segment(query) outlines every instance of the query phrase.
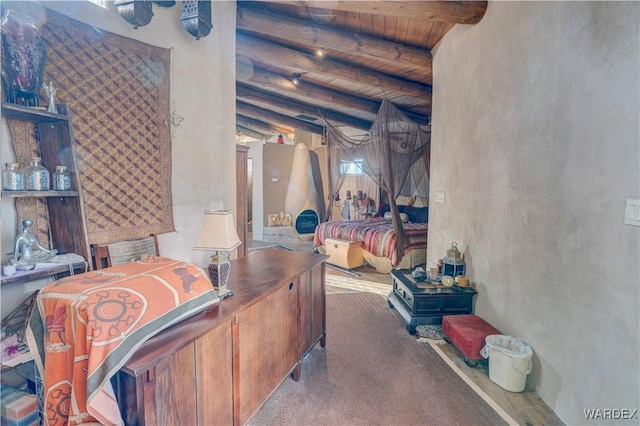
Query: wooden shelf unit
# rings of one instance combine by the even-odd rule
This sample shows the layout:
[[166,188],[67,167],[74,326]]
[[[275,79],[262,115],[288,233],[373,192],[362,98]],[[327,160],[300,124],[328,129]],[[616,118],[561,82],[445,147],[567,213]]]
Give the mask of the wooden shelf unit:
[[[37,108],[2,102],[1,107],[2,117],[12,120],[19,120],[34,123],[42,165],[52,174],[57,165],[65,165],[71,174],[71,191],[2,191],[2,198],[46,198],[49,214],[49,226],[53,247],[60,254],[75,253],[82,256],[90,263],[90,250],[86,228],[86,222],[75,144],[71,114],[66,104],[58,104],[58,113],[52,113]],[[29,280],[64,272],[55,268],[36,274],[30,274],[23,277],[2,277],[1,284]],[[69,265],[61,265],[65,270],[69,270]],[[24,163],[27,159],[19,159]]]

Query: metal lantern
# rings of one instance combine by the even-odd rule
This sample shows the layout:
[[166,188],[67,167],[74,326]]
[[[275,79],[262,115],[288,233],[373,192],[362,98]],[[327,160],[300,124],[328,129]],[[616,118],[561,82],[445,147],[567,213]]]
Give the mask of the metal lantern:
[[152,11],[152,1],[130,0],[115,0],[115,5],[118,12],[122,18],[132,25],[134,29],[149,24],[154,15]]
[[452,241],[452,246],[447,251],[447,255],[443,259],[443,266],[442,275],[448,275],[454,278],[459,275],[465,275],[465,266],[464,261],[460,252],[457,247],[457,243]]
[[211,1],[205,1],[185,0],[183,3],[182,17],[181,18],[184,28],[197,40],[208,35],[212,27],[211,16]]

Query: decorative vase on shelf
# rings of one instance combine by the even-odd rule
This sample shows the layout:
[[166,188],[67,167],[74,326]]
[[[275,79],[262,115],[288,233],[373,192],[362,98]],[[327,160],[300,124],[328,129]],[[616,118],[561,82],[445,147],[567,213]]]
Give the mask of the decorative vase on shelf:
[[18,11],[9,9],[4,14],[0,22],[3,55],[2,68],[2,78],[5,84],[7,102],[16,103],[20,100],[25,106],[39,106],[39,93],[41,87],[46,56],[46,51],[43,38],[38,27],[35,23],[34,19]]
[[32,157],[30,161],[30,165],[25,168],[24,171],[23,176],[26,181],[26,190],[41,191],[48,191],[50,188],[50,175],[48,170],[42,166],[40,157]]
[[56,170],[53,175],[53,189],[60,191],[69,191],[71,188],[71,176],[69,171],[67,171],[67,166],[56,166]]
[[23,186],[22,173],[20,170],[18,163],[6,163],[6,168],[2,172],[2,189],[10,191],[18,191],[23,190]]

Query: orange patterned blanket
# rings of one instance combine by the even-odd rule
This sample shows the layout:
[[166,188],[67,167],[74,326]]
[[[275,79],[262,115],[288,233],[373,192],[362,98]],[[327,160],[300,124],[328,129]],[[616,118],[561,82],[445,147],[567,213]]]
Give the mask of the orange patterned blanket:
[[72,425],[94,422],[110,425],[123,424],[110,379],[145,341],[167,327],[190,316],[219,301],[206,273],[194,264],[158,257],[148,257],[143,260],[61,279],[43,288],[37,298],[37,308],[32,311],[27,332],[29,346],[44,382],[44,425]]

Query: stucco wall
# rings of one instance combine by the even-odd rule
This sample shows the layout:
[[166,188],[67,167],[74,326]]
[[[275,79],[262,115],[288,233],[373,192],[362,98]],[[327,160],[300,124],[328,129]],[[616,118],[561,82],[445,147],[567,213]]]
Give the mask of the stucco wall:
[[[289,184],[295,145],[271,143],[268,143],[263,146],[263,222],[267,227],[268,221],[268,215],[285,211],[285,203],[286,195]],[[293,215],[296,212],[286,212]],[[277,182],[272,181],[277,178]]]
[[[584,408],[639,409],[639,338],[640,228],[623,224],[626,198],[640,198],[639,110],[639,2],[490,2],[485,18],[475,26],[455,26],[435,52],[430,217],[428,264],[433,266],[454,240],[464,252],[470,277],[479,291],[475,311],[505,333],[525,339],[534,349],[534,369],[528,381],[567,424],[601,424],[609,421],[587,422]],[[436,191],[445,191],[445,203],[433,202]]]
[[[177,232],[158,236],[161,255],[197,262],[202,266],[207,265],[210,252],[192,250],[206,209],[223,208],[235,210],[235,71],[235,1],[212,1],[213,28],[208,36],[197,40],[185,31],[180,20],[181,12],[180,2],[172,8],[153,7],[154,16],[150,24],[135,30],[117,14],[113,2],[109,2],[109,10],[102,9],[88,2],[71,1],[65,2],[47,2],[46,7],[113,33],[172,50],[171,99],[177,113],[184,118],[184,124],[177,129],[172,139],[172,185],[175,227]],[[32,291],[33,285],[11,284],[2,290],[2,314],[8,313],[9,305],[22,298],[22,294]],[[4,218],[10,210],[2,200],[2,235],[15,235],[15,217]],[[8,161],[4,149],[2,162]]]

